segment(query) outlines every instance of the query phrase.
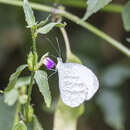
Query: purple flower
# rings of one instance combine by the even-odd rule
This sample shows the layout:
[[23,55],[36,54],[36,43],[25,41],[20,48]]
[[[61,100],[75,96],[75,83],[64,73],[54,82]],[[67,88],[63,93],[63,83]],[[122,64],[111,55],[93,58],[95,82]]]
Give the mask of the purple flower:
[[49,71],[51,69],[53,68],[55,64],[53,60],[48,57],[44,59],[43,63]]

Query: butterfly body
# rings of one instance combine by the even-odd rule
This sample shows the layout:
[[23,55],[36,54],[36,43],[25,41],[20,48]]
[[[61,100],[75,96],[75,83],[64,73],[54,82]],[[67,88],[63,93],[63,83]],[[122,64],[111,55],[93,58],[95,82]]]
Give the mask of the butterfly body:
[[76,107],[83,103],[86,100],[88,100],[93,97],[93,96],[96,92],[98,89],[99,85],[98,80],[93,72],[85,66],[80,64],[74,63],[63,63],[61,58],[58,58],[58,62],[56,67],[58,71],[59,79],[59,84],[60,94],[62,99],[65,104],[71,107]]

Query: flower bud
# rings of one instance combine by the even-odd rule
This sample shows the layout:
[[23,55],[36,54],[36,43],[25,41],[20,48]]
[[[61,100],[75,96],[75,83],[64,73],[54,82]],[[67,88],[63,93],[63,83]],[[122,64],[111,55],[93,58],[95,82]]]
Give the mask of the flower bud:
[[[34,55],[31,51],[28,56],[27,62],[28,66],[28,67],[30,71],[37,70],[38,66],[37,68],[37,63],[38,57],[37,53],[34,53]],[[35,65],[33,69],[33,63]],[[35,60],[34,62],[34,58],[35,56]]]
[[28,56],[27,62],[29,70],[32,71],[33,69],[33,53],[31,51]]

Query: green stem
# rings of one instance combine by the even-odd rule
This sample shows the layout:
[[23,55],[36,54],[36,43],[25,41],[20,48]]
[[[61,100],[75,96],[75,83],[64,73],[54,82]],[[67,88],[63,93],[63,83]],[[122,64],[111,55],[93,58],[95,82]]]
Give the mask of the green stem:
[[53,130],[76,130],[78,118],[84,113],[84,106],[83,104],[79,107],[72,108],[67,106],[63,103],[61,99],[59,99],[58,102],[54,117],[54,123],[53,127],[54,126]]
[[[106,41],[110,44],[112,45],[123,53],[127,56],[130,57],[130,49],[129,49],[123,45],[119,42],[115,40],[111,37],[95,27],[87,22],[82,21],[80,18],[70,13],[60,9],[55,9],[51,7],[47,6],[34,3],[30,2],[30,4],[32,7],[33,8],[37,10],[48,12],[50,12],[50,13],[54,11],[55,12],[60,15],[74,22],[74,23],[78,24],[86,29],[87,29],[95,34]],[[6,0],[8,1],[4,0],[0,0],[0,3],[8,4],[16,6],[22,6],[23,4],[23,2],[14,0],[12,1]]]
[[[78,1],[74,0],[60,0],[58,3],[66,6],[78,8],[83,8],[83,9],[87,7],[86,2],[87,1],[77,0]],[[101,9],[101,11],[109,12],[116,13],[121,13],[123,9],[123,6],[118,4],[110,4]],[[51,0],[46,1],[49,3],[50,3],[54,2]]]
[[74,16],[74,15],[67,12],[63,10],[60,10],[59,14],[60,14],[68,19],[69,19],[77,24],[78,24],[83,27],[87,29],[95,34],[106,41],[110,44],[116,48],[129,57],[130,57],[130,49],[129,49],[123,45],[122,44],[111,37],[98,29],[94,26],[90,24],[87,22],[82,21],[81,19],[76,16]]
[[71,50],[69,41],[67,33],[65,29],[66,28],[60,28],[62,34],[65,42],[66,50],[66,59],[68,59],[71,53]]
[[101,10],[103,11],[115,13],[122,13],[124,6],[116,4],[110,4],[106,6]]
[[12,129],[13,130],[16,124],[18,123],[19,119],[19,113],[21,110],[21,105],[19,101],[17,101],[16,110],[14,121]]
[[[33,45],[33,53],[34,53],[38,52],[36,50],[36,40],[37,34],[35,32],[35,28],[32,27],[31,31],[32,35]],[[34,60],[35,62],[35,57],[36,58],[34,54]],[[35,66],[35,63],[34,61],[33,66]]]
[[35,73],[34,70],[31,74],[31,78],[30,83],[28,90],[28,95],[27,102],[25,108],[26,106],[25,110],[26,114],[26,119],[28,122],[28,115],[30,102],[31,98],[31,94],[33,85],[33,82]]
[[35,71],[35,69],[37,62],[36,64],[37,60],[36,62],[37,56],[36,58],[37,54],[36,44],[36,40],[37,34],[35,32],[36,28],[34,27],[32,27],[31,30],[32,35],[33,47],[33,71]]
[[[34,38],[33,39],[33,53],[37,52],[36,51],[36,46]],[[35,61],[35,58],[36,58],[34,54],[34,60],[32,61]],[[35,66],[35,62],[33,64],[33,68]]]
[[30,83],[28,90],[28,97],[25,110],[26,112],[26,120],[28,121],[29,105],[30,107],[31,96],[33,84],[33,83],[35,72],[36,61],[35,63],[36,59],[36,55],[37,53],[36,46],[36,40],[37,34],[35,32],[35,27],[32,27],[31,29],[33,44],[33,58],[34,56],[33,61],[33,70],[31,74],[31,78]]

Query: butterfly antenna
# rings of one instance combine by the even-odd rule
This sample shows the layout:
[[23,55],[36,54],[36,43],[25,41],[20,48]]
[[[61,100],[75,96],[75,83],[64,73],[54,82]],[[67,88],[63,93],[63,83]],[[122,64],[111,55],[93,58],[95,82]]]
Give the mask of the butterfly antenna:
[[53,44],[51,40],[47,38],[46,39],[54,49],[58,55],[59,56],[60,56],[58,51],[54,45]]
[[58,38],[56,36],[56,39],[59,51],[59,56],[61,59],[61,51]]
[[57,57],[53,55],[48,55],[51,57],[55,58],[57,61]]

